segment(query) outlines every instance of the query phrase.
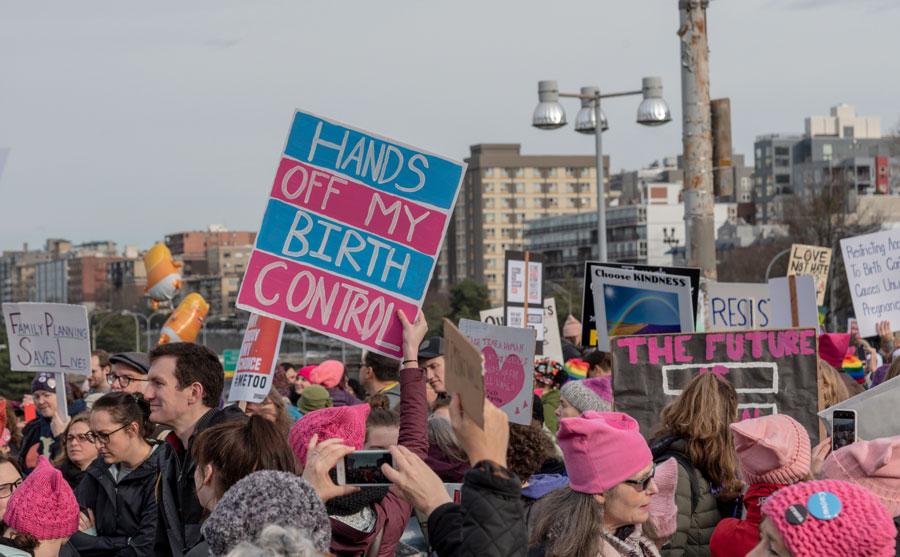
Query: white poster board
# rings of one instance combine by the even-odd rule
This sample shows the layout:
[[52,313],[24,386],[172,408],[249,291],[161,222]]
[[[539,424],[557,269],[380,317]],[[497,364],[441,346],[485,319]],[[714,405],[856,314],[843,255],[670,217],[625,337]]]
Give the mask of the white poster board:
[[877,336],[876,323],[887,319],[895,329],[900,320],[900,228],[893,229],[840,240],[841,250],[853,302],[855,316],[859,323],[859,333],[861,337]]
[[244,336],[228,398],[228,402],[244,401],[260,403],[268,396],[273,382],[273,377],[284,329],[284,321],[274,319],[256,314],[251,314]]
[[767,329],[775,328],[770,321],[771,308],[770,303],[770,294],[768,284],[749,283],[724,283],[709,281],[707,285],[704,306],[706,317],[706,332],[713,332]]
[[[543,313],[544,311],[543,328],[543,350],[541,355],[535,355],[535,361],[546,358],[562,363],[563,361],[560,332],[557,322],[557,310],[554,298],[546,298],[544,302]],[[503,313],[504,308],[503,307],[479,311],[479,317],[482,322],[502,326],[506,324]]]
[[769,307],[771,308],[770,321],[772,328],[812,327],[819,327],[819,317],[816,300],[816,288],[814,276],[809,275],[797,275],[792,276],[769,279],[770,303]]
[[832,426],[832,415],[835,410],[857,410],[857,434],[859,438],[869,440],[900,435],[900,412],[895,411],[900,405],[900,377],[895,377],[875,387],[824,410],[818,414],[830,437]]
[[516,328],[499,326],[461,318],[459,325],[459,329],[469,342],[482,352],[484,359],[484,386],[486,398],[507,414],[510,422],[525,425],[531,424],[533,394],[532,396],[535,330],[527,328]]
[[610,352],[610,337],[684,332],[694,333],[693,305],[690,279],[686,277],[622,269],[617,271],[620,278],[600,276],[595,276],[591,283],[597,327],[597,350]]

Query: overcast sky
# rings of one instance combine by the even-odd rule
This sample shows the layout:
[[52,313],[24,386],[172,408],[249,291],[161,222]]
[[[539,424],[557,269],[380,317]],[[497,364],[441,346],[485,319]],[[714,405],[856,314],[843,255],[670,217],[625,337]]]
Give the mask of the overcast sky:
[[[0,179],[0,249],[40,248],[48,236],[79,242],[108,239],[146,249],[169,233],[219,224],[256,231],[295,106],[458,159],[467,157],[471,143],[519,142],[525,154],[593,154],[592,139],[567,128],[547,133],[530,127],[538,80],[556,78],[564,92],[595,84],[606,92],[639,89],[642,75],[661,75],[674,121],[664,127],[646,128],[634,122],[640,97],[612,98],[603,105],[611,127],[603,141],[613,169],[634,169],[682,150],[677,0],[581,1],[284,1],[28,2],[0,0],[0,148],[11,149]],[[839,101],[855,105],[861,115],[880,116],[886,132],[900,118],[898,4],[895,0],[714,0],[708,10],[711,96],[731,98],[734,150],[751,160],[754,136],[774,132],[802,132],[805,115],[824,115]],[[564,103],[572,123],[578,102]]]

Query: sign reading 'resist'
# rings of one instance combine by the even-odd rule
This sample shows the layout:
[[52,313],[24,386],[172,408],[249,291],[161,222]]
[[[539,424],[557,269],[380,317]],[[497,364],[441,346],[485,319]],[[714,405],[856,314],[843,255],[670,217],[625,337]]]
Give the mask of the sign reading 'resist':
[[295,115],[236,304],[239,308],[284,320],[389,356],[400,357],[402,328],[395,314],[401,308],[409,319],[415,319],[427,289],[467,165],[359,129],[297,110]]

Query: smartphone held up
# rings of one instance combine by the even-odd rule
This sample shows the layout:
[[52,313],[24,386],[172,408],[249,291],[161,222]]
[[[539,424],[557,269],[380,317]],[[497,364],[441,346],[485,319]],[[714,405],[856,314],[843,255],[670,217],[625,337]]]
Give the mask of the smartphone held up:
[[393,483],[384,475],[381,469],[382,464],[387,464],[394,468],[392,456],[388,450],[359,450],[351,453],[338,461],[336,469],[337,479],[337,485],[370,486],[389,486]]
[[837,450],[857,441],[857,415],[855,410],[834,410],[832,417],[832,450]]

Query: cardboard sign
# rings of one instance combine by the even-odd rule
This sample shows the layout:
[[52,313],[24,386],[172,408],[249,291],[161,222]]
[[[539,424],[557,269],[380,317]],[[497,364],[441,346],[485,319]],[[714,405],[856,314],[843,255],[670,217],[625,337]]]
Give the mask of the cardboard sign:
[[585,265],[582,316],[581,320],[582,326],[582,347],[596,346],[597,342],[596,318],[595,313],[593,292],[590,286],[593,278],[601,276],[600,267],[609,270],[631,270],[654,273],[664,275],[687,277],[690,282],[692,306],[694,315],[699,315],[698,302],[700,291],[700,270],[696,268],[676,267],[666,267],[612,263],[603,263],[589,260]]
[[[536,353],[535,358],[536,361],[545,357],[559,362],[563,361],[560,333],[557,321],[557,311],[554,298],[544,299],[543,311],[544,310],[543,342],[541,342],[542,348],[540,355]],[[486,310],[479,311],[479,317],[482,322],[501,326],[505,325],[504,312],[504,308],[494,308]]]
[[814,446],[818,435],[817,412],[822,405],[818,389],[816,328],[782,330],[616,337],[612,343],[614,404],[616,411],[628,413],[638,421],[645,436],[658,424],[661,409],[676,397],[694,376],[701,373],[713,373],[731,382],[738,393],[739,420],[776,413],[785,413],[796,419],[807,428]]
[[400,308],[412,320],[417,315],[427,290],[467,165],[334,121],[297,110],[276,172],[257,239],[237,299],[236,307],[297,325],[393,358],[401,358],[402,326],[396,314]]
[[602,351],[609,351],[609,338],[616,336],[641,335],[676,332],[695,332],[689,279],[686,277],[620,269],[616,270],[600,268],[592,279],[591,286],[594,304],[597,328],[596,347]]
[[878,438],[889,437],[900,435],[900,414],[896,410],[900,404],[900,378],[895,377],[871,389],[867,390],[840,403],[824,410],[818,414],[829,436],[832,430],[832,415],[835,410],[857,410],[857,435],[860,439],[873,440]]
[[472,345],[482,353],[484,360],[484,390],[486,398],[507,414],[510,422],[526,425],[531,424],[531,416],[535,330],[528,328],[515,328],[498,326],[467,319],[460,319],[459,330]]
[[10,353],[11,370],[29,372],[49,372],[87,375],[91,375],[91,356],[90,333],[86,308],[82,305],[39,303],[3,303],[2,307],[4,315]]
[[788,265],[788,276],[797,275],[810,275],[814,277],[815,281],[817,306],[824,306],[824,298],[829,272],[832,249],[800,244],[792,244]]
[[770,322],[773,328],[812,327],[818,327],[819,317],[815,294],[815,279],[809,275],[797,275],[793,276],[769,279],[770,302]]
[[263,401],[269,393],[272,385],[274,372],[284,329],[284,322],[255,314],[251,314],[243,339],[242,345],[235,368],[228,399],[229,402],[244,401],[259,403]]
[[729,283],[709,282],[706,287],[705,310],[706,317],[705,324],[707,332],[735,331],[774,328],[770,320],[771,309],[769,288],[768,284],[745,283]]
[[541,354],[544,337],[544,311],[542,307],[543,275],[543,255],[527,252],[505,251],[505,291],[504,302],[506,326],[513,327],[530,327],[536,331],[536,353]]
[[900,323],[900,227],[889,230],[840,240],[842,253],[853,302],[855,316],[859,323],[860,337],[877,336],[876,323],[887,319],[893,324]]
[[443,331],[445,359],[445,380],[447,392],[459,394],[463,412],[483,428],[485,389],[483,372],[484,364],[484,359],[481,351],[471,344],[450,320],[443,318]]

